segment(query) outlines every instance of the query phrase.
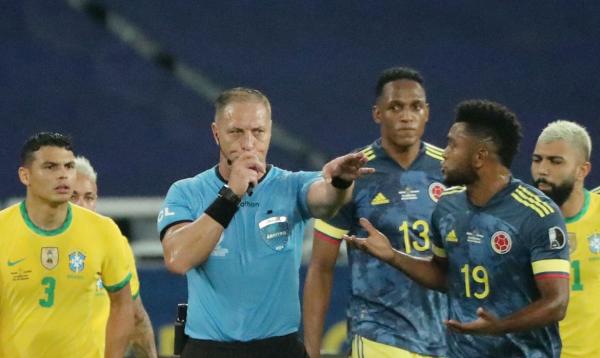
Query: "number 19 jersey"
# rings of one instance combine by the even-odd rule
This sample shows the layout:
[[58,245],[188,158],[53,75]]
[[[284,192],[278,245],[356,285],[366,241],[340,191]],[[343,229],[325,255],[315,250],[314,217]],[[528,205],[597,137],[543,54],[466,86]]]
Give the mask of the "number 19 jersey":
[[[523,308],[540,297],[535,280],[558,278],[568,279],[569,272],[568,249],[563,217],[554,203],[538,190],[513,178],[507,186],[493,196],[484,207],[478,207],[470,203],[464,187],[449,188],[443,194],[432,216],[432,236],[434,243],[433,251],[436,256],[448,258],[448,278],[449,318],[462,322],[470,322],[477,319],[476,310],[481,307],[502,318]],[[496,336],[458,334],[448,330],[448,357],[559,357],[562,348],[557,322],[542,328]]]

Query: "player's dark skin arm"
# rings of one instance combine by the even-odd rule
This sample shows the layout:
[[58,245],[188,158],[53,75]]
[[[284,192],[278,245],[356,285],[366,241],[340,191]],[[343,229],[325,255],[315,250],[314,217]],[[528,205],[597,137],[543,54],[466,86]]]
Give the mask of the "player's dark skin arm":
[[565,315],[568,303],[569,295],[569,282],[568,278],[543,278],[541,279],[536,279],[536,284],[541,296],[539,299],[533,302],[522,309],[501,319],[497,318],[494,314],[481,307],[477,310],[478,319],[471,322],[463,323],[454,320],[450,320],[446,322],[447,327],[456,332],[466,334],[477,334],[500,335],[512,332],[524,331],[542,327],[559,321],[563,319]]
[[148,315],[139,296],[134,301],[134,330],[130,342],[135,358],[147,358],[145,357],[153,358],[157,357],[157,352],[154,335],[151,323]]
[[374,227],[367,219],[361,217],[360,222],[361,226],[368,232],[368,238],[358,238],[354,236],[344,236],[344,240],[359,249],[366,251],[381,260],[402,271],[415,281],[428,288],[444,292],[447,290],[447,276],[448,264],[446,259],[436,256],[429,258],[423,258],[410,256],[393,248],[388,238]]
[[326,241],[315,237],[313,241],[313,247],[310,263],[305,281],[303,305],[304,341],[308,353],[311,358],[319,358],[324,326],[325,316],[329,306],[333,281],[335,265],[339,251],[339,243],[327,242]]

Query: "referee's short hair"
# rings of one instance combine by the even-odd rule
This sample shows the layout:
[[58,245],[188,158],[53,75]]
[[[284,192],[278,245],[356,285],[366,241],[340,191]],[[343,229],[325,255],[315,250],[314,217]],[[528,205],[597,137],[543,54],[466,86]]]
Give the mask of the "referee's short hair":
[[260,91],[256,89],[249,88],[243,87],[236,87],[223,91],[217,98],[214,102],[215,110],[215,114],[217,115],[229,104],[235,102],[248,102],[255,101],[262,102],[270,114],[271,110],[271,106],[269,101],[267,97]]

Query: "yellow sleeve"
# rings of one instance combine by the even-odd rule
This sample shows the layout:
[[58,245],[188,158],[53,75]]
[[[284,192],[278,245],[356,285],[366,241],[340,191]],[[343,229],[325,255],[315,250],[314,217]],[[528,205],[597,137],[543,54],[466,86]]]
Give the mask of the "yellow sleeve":
[[118,227],[111,219],[106,218],[107,222],[104,241],[107,246],[105,256],[102,265],[102,279],[105,289],[110,292],[115,292],[126,286],[130,282],[132,274],[128,258],[127,249],[128,245],[124,244],[123,236]]
[[140,290],[140,284],[135,261],[135,257],[132,249],[126,237],[123,236],[123,239],[128,260],[128,264],[131,274],[132,274],[130,282],[131,295],[134,300],[138,297]]

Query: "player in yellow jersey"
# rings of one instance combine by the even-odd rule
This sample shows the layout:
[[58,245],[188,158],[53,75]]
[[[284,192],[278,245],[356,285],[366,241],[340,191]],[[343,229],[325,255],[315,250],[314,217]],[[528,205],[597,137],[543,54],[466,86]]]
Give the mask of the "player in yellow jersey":
[[[0,211],[0,357],[123,357],[132,327],[133,308],[129,286],[130,274],[120,231],[112,220],[69,203],[75,178],[74,159],[69,138],[57,133],[40,133],[31,137],[25,144],[21,153],[22,163],[18,171],[20,180],[27,188],[25,201]],[[105,351],[99,344],[90,327],[94,316],[96,284],[99,277],[104,282],[110,298],[110,314],[107,325]]]
[[560,332],[563,344],[562,357],[600,357],[600,311],[597,306],[600,295],[600,195],[586,190],[583,183],[591,168],[590,160],[591,148],[591,139],[586,129],[573,122],[560,120],[551,123],[544,129],[538,139],[532,158],[531,172],[535,185],[558,204],[565,218],[569,239],[571,263],[571,285],[570,300],[565,319],[560,324]]
[[[128,256],[128,263],[131,268],[132,278],[130,282],[131,292],[134,305],[134,331],[130,342],[135,357],[157,357],[157,353],[152,326],[148,315],[143,305],[139,292],[139,281],[133,253],[127,239],[123,237]],[[87,158],[78,155],[75,159],[76,180],[73,186],[72,202],[92,211],[96,211],[96,205],[98,196],[97,179],[97,174]],[[110,309],[110,302],[106,290],[102,288],[102,281],[99,279],[97,292],[98,302],[97,318],[95,320],[95,327],[98,329],[100,341],[104,342],[104,333]]]

